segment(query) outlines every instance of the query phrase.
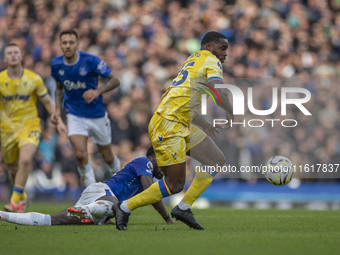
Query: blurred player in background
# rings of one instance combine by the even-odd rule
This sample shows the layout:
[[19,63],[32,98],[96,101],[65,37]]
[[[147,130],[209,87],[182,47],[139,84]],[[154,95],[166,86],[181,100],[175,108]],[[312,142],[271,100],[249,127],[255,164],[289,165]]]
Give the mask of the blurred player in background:
[[[0,219],[5,220],[9,222],[26,225],[61,225],[80,224],[84,223],[101,225],[114,216],[113,204],[131,197],[141,192],[149,187],[153,182],[153,177],[161,179],[163,176],[158,167],[154,152],[152,146],[147,150],[146,157],[137,158],[128,164],[104,183],[96,183],[92,184],[85,189],[74,207],[71,207],[57,214],[50,215],[32,212],[28,213],[12,213],[0,212]],[[162,202],[162,200],[153,204],[154,207],[163,218],[167,224],[174,224],[174,222],[167,212]]]
[[[78,170],[83,181],[86,186],[95,182],[95,176],[92,168],[88,161],[87,146],[88,137],[91,137],[93,143],[97,144],[98,149],[104,160],[107,163],[112,174],[120,169],[120,162],[117,156],[113,155],[111,147],[111,128],[102,97],[101,95],[118,87],[120,83],[119,79],[113,74],[107,64],[99,58],[93,55],[84,52],[78,51],[78,34],[73,30],[67,30],[61,32],[59,36],[61,49],[64,54],[53,59],[51,64],[52,74],[56,81],[57,87],[55,93],[56,107],[51,119],[54,124],[57,124],[61,111],[61,103],[63,98],[63,106],[67,114],[67,119],[68,135],[76,154]],[[98,88],[98,75],[108,80],[103,86]]]
[[[228,42],[225,36],[217,32],[212,31],[207,33],[201,41],[201,50],[194,53],[184,62],[178,75],[163,96],[160,103],[149,124],[149,135],[154,148],[158,164],[166,178],[153,184],[145,191],[121,203],[116,206],[116,225],[118,230],[126,230],[130,212],[139,207],[159,201],[163,198],[182,191],[185,182],[186,168],[186,156],[190,155],[202,163],[201,170],[197,172],[192,183],[181,202],[171,211],[171,215],[175,218],[182,221],[190,227],[199,230],[204,229],[195,219],[191,210],[192,204],[210,184],[216,173],[207,172],[205,166],[217,165],[224,166],[225,158],[223,153],[211,138],[206,135],[214,136],[217,130],[196,114],[200,107],[200,97],[202,93],[200,87],[209,86],[213,88],[215,84],[223,84],[222,62],[226,59],[228,46]],[[219,106],[226,110],[228,121],[232,119],[232,108],[224,91],[218,90],[221,99]],[[191,123],[192,122],[201,127],[201,129]]]
[[[5,47],[4,54],[4,58],[8,68],[0,73],[0,96],[1,118],[1,146],[5,162],[9,170],[14,186],[10,202],[4,209],[11,212],[21,212],[25,211],[27,203],[27,196],[24,190],[26,182],[32,166],[32,160],[40,140],[41,128],[36,106],[36,100],[38,97],[50,115],[53,113],[55,107],[40,76],[22,66],[22,54],[20,49],[15,43],[10,43]],[[59,119],[57,128],[59,132],[67,133],[66,128],[61,119]]]

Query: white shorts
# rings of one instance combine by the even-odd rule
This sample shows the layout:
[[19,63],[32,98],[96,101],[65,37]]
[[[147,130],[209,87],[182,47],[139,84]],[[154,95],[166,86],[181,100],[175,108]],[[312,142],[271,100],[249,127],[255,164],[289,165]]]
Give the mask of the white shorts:
[[79,199],[75,205],[76,207],[80,206],[84,206],[96,201],[99,198],[106,195],[116,197],[111,190],[108,185],[104,183],[98,182],[99,183],[94,183],[88,186],[82,193]]
[[68,136],[77,135],[81,135],[86,136],[91,138],[93,143],[101,145],[107,145],[111,143],[111,127],[109,119],[106,112],[105,117],[91,119],[77,116],[72,114],[67,114]]
[[[98,182],[99,183],[94,183],[88,186],[82,193],[79,199],[75,205],[75,207],[84,206],[94,202],[99,198],[103,196],[109,195],[114,197],[118,200],[117,198],[112,192],[108,185],[107,184]],[[111,217],[105,216],[101,216],[95,215],[97,216],[92,216],[95,218],[95,222],[97,225],[101,225],[109,219]]]

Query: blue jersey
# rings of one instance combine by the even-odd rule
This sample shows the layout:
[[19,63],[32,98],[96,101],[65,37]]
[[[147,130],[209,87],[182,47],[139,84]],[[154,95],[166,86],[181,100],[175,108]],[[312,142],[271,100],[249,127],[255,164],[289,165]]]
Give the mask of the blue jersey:
[[140,176],[147,175],[153,177],[153,164],[149,159],[145,157],[134,159],[134,160],[126,165],[123,169],[119,171],[104,183],[108,185],[119,201],[123,201],[130,198],[144,190],[140,181]]
[[107,77],[111,72],[111,71],[105,62],[98,57],[84,52],[78,51],[78,57],[75,63],[69,64],[64,61],[64,54],[53,59],[51,65],[52,75],[56,81],[61,83],[64,89],[64,99],[63,106],[67,113],[70,113],[80,117],[91,118],[99,118],[105,116],[105,107],[103,103],[102,96],[96,97],[91,103],[87,103],[82,97],[84,92],[90,89],[96,89],[98,86],[98,76]]

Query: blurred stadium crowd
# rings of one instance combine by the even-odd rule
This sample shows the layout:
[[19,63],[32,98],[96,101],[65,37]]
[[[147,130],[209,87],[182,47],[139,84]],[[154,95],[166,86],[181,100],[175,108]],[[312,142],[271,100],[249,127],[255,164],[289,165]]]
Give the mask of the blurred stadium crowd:
[[[288,132],[279,128],[232,128],[217,140],[226,155],[227,162],[233,165],[251,164],[258,165],[266,161],[274,152],[289,157],[295,163],[339,163],[340,153],[340,91],[339,87],[340,65],[340,2],[336,0],[259,0],[255,1],[245,0],[199,0],[185,1],[157,0],[150,1],[142,0],[0,0],[0,61],[3,61],[3,48],[9,42],[16,41],[24,52],[24,66],[41,75],[53,97],[55,83],[50,74],[50,64],[53,57],[60,55],[58,35],[61,30],[75,28],[80,36],[80,50],[99,55],[121,79],[120,89],[104,96],[112,127],[112,140],[114,152],[122,159],[123,164],[144,152],[149,145],[147,131],[148,121],[159,102],[162,94],[176,76],[181,64],[193,52],[199,49],[201,36],[208,30],[215,30],[224,34],[230,42],[228,59],[224,65],[225,80],[246,78],[257,79],[297,78],[299,86],[309,89],[312,93],[312,99],[308,104],[313,114],[313,118],[305,118],[297,111],[292,113],[302,124]],[[35,167],[27,186],[60,191],[60,199],[66,191],[79,190],[79,180],[73,150],[66,137],[58,136],[54,127],[50,125],[46,113],[41,109],[40,115],[43,119],[44,129],[35,162]],[[89,142],[91,161],[99,181],[104,180],[108,173],[94,146]],[[271,90],[261,83],[254,97],[259,106],[270,107]],[[8,198],[7,186],[2,184],[9,182],[3,162],[0,167],[0,200]],[[297,175],[301,178],[318,178],[308,173]],[[4,62],[0,62],[0,70],[5,68]],[[250,178],[238,174],[237,178]]]

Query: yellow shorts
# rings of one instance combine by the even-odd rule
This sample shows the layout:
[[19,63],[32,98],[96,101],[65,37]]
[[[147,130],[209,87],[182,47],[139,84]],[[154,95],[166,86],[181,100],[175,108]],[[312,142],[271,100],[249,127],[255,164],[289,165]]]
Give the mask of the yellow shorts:
[[160,114],[155,113],[152,118],[149,124],[149,136],[154,149],[158,165],[161,166],[168,166],[182,163],[186,161],[186,153],[192,148],[198,144],[206,137],[206,133],[196,126],[192,124],[190,127],[186,126],[179,122],[173,121],[166,119],[159,115]]
[[33,144],[37,147],[40,141],[41,131],[40,125],[29,125],[17,130],[7,131],[2,130],[1,135],[1,147],[4,158],[5,163],[13,163],[19,159],[19,148],[26,144]]

